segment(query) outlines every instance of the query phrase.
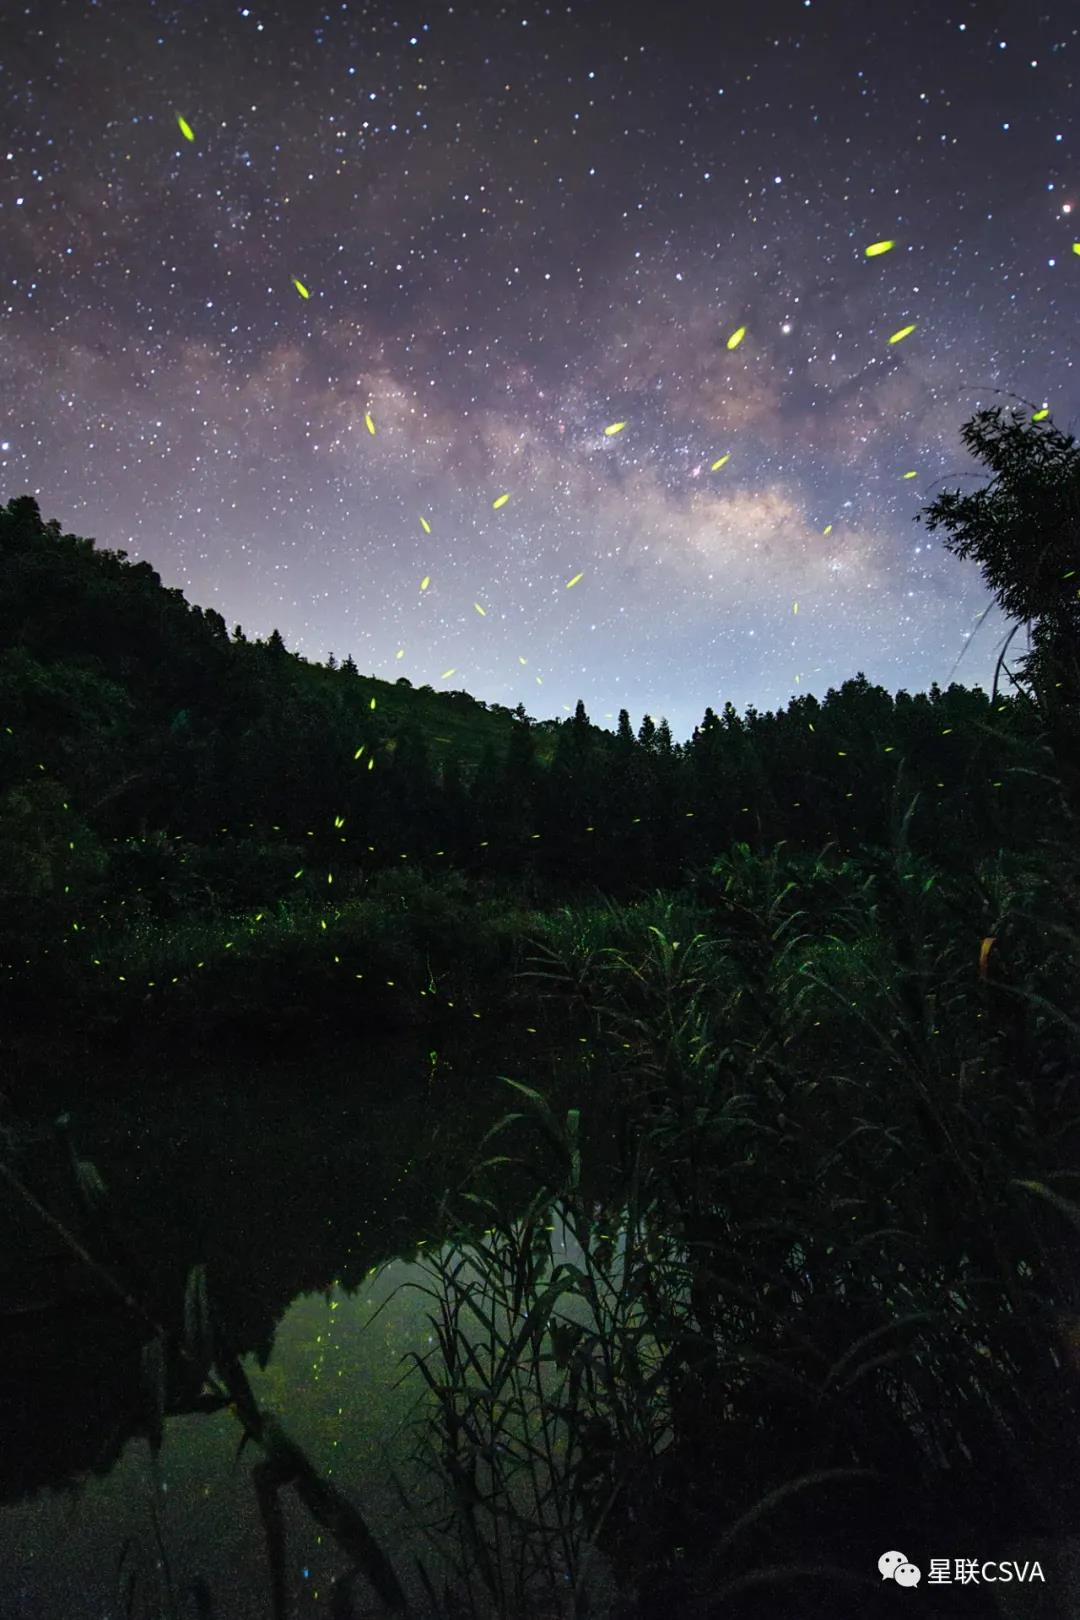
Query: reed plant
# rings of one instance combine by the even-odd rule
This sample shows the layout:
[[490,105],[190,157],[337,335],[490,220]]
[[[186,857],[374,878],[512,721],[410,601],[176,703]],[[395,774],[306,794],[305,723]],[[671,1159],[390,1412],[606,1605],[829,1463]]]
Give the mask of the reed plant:
[[[1004,856],[968,874],[939,874],[908,843],[914,804],[895,819],[893,846],[844,861],[736,849],[714,865],[692,906],[649,902],[636,917],[565,911],[547,922],[529,971],[564,1010],[575,1004],[606,1035],[615,1091],[620,1123],[614,1163],[588,1163],[582,1105],[557,1118],[541,1095],[508,1080],[523,1103],[494,1128],[501,1145],[530,1122],[516,1153],[487,1153],[450,1202],[456,1241],[427,1262],[433,1350],[418,1362],[430,1396],[421,1450],[432,1485],[433,1613],[578,1616],[597,1612],[600,1569],[619,1592],[609,1613],[774,1614],[778,1587],[799,1583],[801,1616],[834,1613],[840,1588],[878,1583],[875,1547],[891,1526],[942,1550],[1064,1537],[1076,1523],[1079,1305],[1076,1261],[1080,1128],[1079,918],[1076,855],[1058,849],[1021,867]],[[492,1178],[512,1163],[527,1164],[540,1184],[524,1215],[511,1215]]]
[[[551,1026],[590,1030],[589,1088],[556,1109],[539,1090],[501,1076],[510,1104],[438,1212],[415,1280],[431,1327],[431,1348],[402,1369],[419,1390],[412,1477],[398,1483],[429,1545],[415,1572],[420,1614],[506,1620],[672,1615],[750,1620],[796,1611],[805,1620],[867,1608],[886,1541],[956,1555],[980,1547],[1009,1557],[1019,1541],[1051,1548],[1072,1530],[1080,1504],[1080,1288],[1075,1257],[1080,1218],[1080,856],[1061,846],[944,871],[913,846],[918,802],[894,808],[892,844],[846,856],[733,847],[681,895],[564,908],[538,922],[518,993],[548,1001]],[[198,1270],[189,1280],[183,1341],[178,1347],[122,1287],[121,1298],[144,1325],[147,1434],[156,1455],[167,1405],[169,1355],[179,1352],[205,1401],[229,1405],[264,1460],[254,1476],[266,1535],[274,1613],[286,1612],[280,1488],[289,1483],[344,1554],[338,1612],[347,1613],[365,1582],[389,1612],[406,1608],[406,1592],[353,1502],[319,1475],[273,1416],[258,1409]],[[970,1613],[995,1613],[993,1592],[968,1593]]]

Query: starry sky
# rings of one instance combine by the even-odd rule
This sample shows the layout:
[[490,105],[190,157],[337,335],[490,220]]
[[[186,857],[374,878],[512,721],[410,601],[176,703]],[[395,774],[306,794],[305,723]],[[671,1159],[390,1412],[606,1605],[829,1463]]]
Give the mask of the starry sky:
[[957,561],[912,516],[943,487],[976,487],[958,429],[976,408],[1021,399],[1070,430],[1079,401],[1073,350],[1080,304],[1080,182],[1076,162],[1080,13],[1069,3],[998,0],[732,0],[725,4],[490,3],[158,4],[151,0],[39,0],[8,16],[0,79],[0,499],[34,492],[45,517],[150,564],[188,599],[317,660],[353,653],[361,672],[458,689],[549,717],[584,699],[592,718],[663,713],[684,738],[709,704],[773,709],[862,671],[891,690],[990,680],[1005,623],[972,564]]

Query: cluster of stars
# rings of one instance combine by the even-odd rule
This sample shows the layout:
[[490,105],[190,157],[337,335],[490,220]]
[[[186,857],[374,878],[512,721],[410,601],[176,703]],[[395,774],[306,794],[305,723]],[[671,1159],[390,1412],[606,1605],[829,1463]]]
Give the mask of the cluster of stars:
[[[870,19],[767,4],[727,28],[720,74],[695,27],[531,13],[484,22],[457,11],[405,25],[389,8],[372,12],[172,14],[121,3],[64,13],[63,39],[44,13],[8,111],[12,132],[0,198],[11,248],[5,312],[12,364],[2,456],[10,495],[29,487],[64,524],[145,557],[188,595],[264,636],[275,624],[308,657],[350,651],[361,666],[430,681],[457,675],[479,697],[516,703],[523,642],[560,707],[657,709],[686,735],[707,702],[779,704],[810,677],[836,683],[857,666],[889,685],[928,685],[983,605],[974,573],[914,539],[908,525],[922,499],[964,468],[958,425],[999,389],[1067,415],[1073,359],[1062,337],[1079,292],[1055,279],[1080,248],[1055,236],[1072,215],[1075,25],[1062,13],[1012,27],[911,9],[902,51],[886,51]],[[996,659],[992,624],[966,673],[978,679]],[[779,629],[793,598],[800,602],[798,641]],[[1001,158],[986,146],[1004,125]]]

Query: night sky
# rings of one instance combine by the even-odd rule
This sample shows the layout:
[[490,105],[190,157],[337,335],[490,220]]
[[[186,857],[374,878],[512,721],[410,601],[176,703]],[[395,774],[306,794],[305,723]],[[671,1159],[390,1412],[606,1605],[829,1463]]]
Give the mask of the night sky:
[[923,4],[916,0],[758,0],[719,5],[171,4],[37,0],[6,16],[0,110],[0,499],[35,492],[45,517],[150,564],[192,601],[317,660],[353,653],[361,672],[454,688],[549,717],[583,697],[592,719],[651,712],[685,737],[708,704],[769,709],[863,671],[893,691],[955,679],[988,687],[1004,624],[974,565],[953,559],[912,517],[942,487],[974,487],[958,429],[976,408],[1022,398],[1070,430],[1080,401],[1073,361],[1080,309],[1080,181],[1075,162],[1080,15],[1075,4]]

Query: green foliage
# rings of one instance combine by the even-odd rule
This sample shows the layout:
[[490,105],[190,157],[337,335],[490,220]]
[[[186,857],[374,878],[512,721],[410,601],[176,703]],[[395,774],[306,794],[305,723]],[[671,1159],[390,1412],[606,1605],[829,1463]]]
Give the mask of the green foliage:
[[15,957],[36,970],[43,954],[76,936],[78,927],[87,927],[87,904],[99,898],[107,859],[94,832],[72,808],[65,788],[45,775],[11,787],[0,796],[0,962]]
[[[578,704],[572,720],[536,722],[458,693],[385,682],[290,655],[279,632],[254,643],[163,587],[153,570],[45,523],[30,496],[0,509],[0,1015],[89,1037],[150,1021],[160,1039],[225,1027],[369,1032],[476,1004],[495,1017],[518,1008],[588,1040],[612,1093],[613,1134],[595,1129],[597,1092],[562,1113],[512,1078],[513,1105],[447,1207],[457,1245],[429,1248],[433,1353],[416,1359],[430,1399],[419,1441],[432,1487],[431,1527],[446,1614],[585,1614],[605,1568],[650,1613],[703,1614],[811,1565],[817,1581],[863,1581],[846,1556],[890,1515],[928,1545],[1007,1545],[1013,1535],[1071,1529],[1077,1509],[1075,1345],[1080,943],[1075,561],[1078,466],[1072,439],[987,412],[964,435],[994,476],[983,492],[940,496],[925,517],[982,567],[1002,606],[1032,624],[1032,654],[1008,697],[960,687],[891,695],[861,675],[773,714],[709,709],[685,746],[650,717],[603,732]],[[277,1491],[290,1478],[310,1512],[392,1603],[397,1583],[359,1516],[253,1403],[196,1272],[185,1296],[185,1353],[203,1376],[216,1375],[265,1461],[259,1494],[278,1603],[285,1542]],[[169,1386],[154,1323],[141,1363],[150,1439],[159,1445]],[[528,1208],[506,1204],[498,1177],[512,1167],[533,1177]],[[102,1195],[87,1166],[75,1172],[88,1202]]]
[[999,406],[978,412],[962,429],[964,444],[992,475],[988,484],[975,492],[944,491],[923,515],[928,528],[946,530],[945,547],[959,557],[976,559],[1001,608],[1019,625],[1028,624],[1030,646],[1020,664],[1036,700],[1061,779],[1075,812],[1080,814],[1080,559],[1080,452],[1074,439],[1047,422],[1036,423],[1015,409],[1008,420]]
[[[685,747],[647,715],[636,734],[625,712],[614,735],[592,724],[582,703],[565,724],[476,703],[466,693],[419,690],[294,658],[276,633],[266,643],[228,637],[221,616],[190,607],[149,569],[46,524],[29,496],[0,509],[0,624],[9,634],[0,663],[0,839],[7,901],[0,952],[0,995],[55,1023],[57,1010],[111,1026],[150,991],[155,1023],[165,1026],[218,999],[209,962],[228,965],[228,1006],[267,1006],[290,976],[289,965],[258,944],[272,916],[281,948],[299,951],[291,976],[331,1018],[344,1010],[334,983],[382,978],[418,1003],[433,961],[461,985],[505,972],[518,950],[524,914],[566,907],[614,953],[628,947],[627,928],[687,941],[702,931],[700,919],[670,920],[647,896],[684,885],[695,903],[720,911],[741,956],[744,999],[778,994],[762,966],[779,939],[799,934],[806,889],[840,888],[861,916],[859,892],[902,819],[909,854],[943,873],[963,873],[1006,848],[1026,852],[1069,829],[1060,728],[1047,734],[1022,696],[996,701],[958,686],[893,697],[858,674],[821,700],[802,696],[777,715],[710,710]],[[555,920],[538,930],[544,947],[566,951],[565,924]],[[595,891],[631,906],[598,922]],[[338,929],[338,910],[378,900]],[[826,950],[819,965],[830,983],[839,959]],[[1028,814],[1031,791],[1040,793],[1040,818]],[[451,933],[456,941],[453,967],[442,955]]]
[[[761,1614],[740,1606],[742,1594],[816,1571],[798,1612],[812,1617],[837,1612],[837,1592],[866,1579],[851,1552],[881,1540],[881,1523],[902,1521],[918,1544],[1069,1533],[1077,1507],[1075,1333],[1080,1297],[1071,1257],[1080,1220],[1075,1167],[1080,1134],[1080,865],[1064,845],[1027,864],[1010,855],[953,877],[909,856],[901,827],[896,842],[861,863],[736,850],[716,867],[707,917],[698,901],[677,917],[706,931],[679,943],[661,924],[598,909],[546,919],[546,975],[608,1031],[624,1112],[617,1176],[582,1152],[581,1116],[608,1103],[591,1097],[561,1120],[536,1091],[512,1082],[518,1106],[498,1124],[450,1203],[461,1226],[451,1246],[428,1250],[435,1346],[421,1364],[430,1397],[418,1438],[434,1488],[429,1506],[433,1548],[464,1614],[584,1613],[599,1569],[636,1594],[635,1612]],[[545,1180],[523,1216],[493,1190],[515,1146]],[[977,943],[989,927],[1007,944],[1005,965],[980,975]],[[1051,935],[1048,886],[1056,873],[1056,931]]]

